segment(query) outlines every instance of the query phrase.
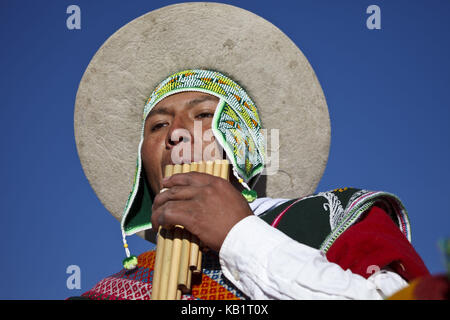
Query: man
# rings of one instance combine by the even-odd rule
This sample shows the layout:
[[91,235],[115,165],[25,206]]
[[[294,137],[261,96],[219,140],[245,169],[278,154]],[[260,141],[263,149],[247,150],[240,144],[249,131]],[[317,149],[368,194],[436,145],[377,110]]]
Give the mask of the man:
[[[167,48],[176,47],[170,56],[176,55],[192,43],[199,50],[214,50],[200,55],[193,60],[191,56],[177,59],[164,80],[154,85],[152,94],[145,105],[134,180],[121,219],[122,234],[127,257],[124,261],[124,270],[103,280],[83,296],[91,298],[147,299],[151,296],[154,252],[145,253],[137,257],[131,255],[125,237],[141,231],[181,225],[200,239],[209,250],[205,255],[201,283],[193,286],[192,295],[183,295],[184,299],[196,298],[207,299],[382,299],[404,287],[406,282],[429,272],[407,239],[410,233],[406,212],[399,200],[393,194],[346,188],[312,194],[300,189],[314,187],[317,172],[312,179],[307,173],[322,171],[323,154],[327,152],[328,131],[316,128],[327,128],[328,118],[321,116],[325,104],[320,97],[321,91],[307,63],[287,41],[283,51],[289,63],[280,63],[280,75],[272,74],[265,78],[242,70],[255,61],[272,61],[267,70],[277,65],[277,48],[260,53],[256,48],[235,51],[232,56],[223,50],[238,43],[217,20],[217,15],[234,29],[244,20],[237,38],[246,35],[245,25],[263,29],[262,39],[274,39],[279,46],[285,41],[279,30],[264,29],[267,23],[237,8],[218,4],[191,3],[167,7],[130,25],[131,34],[146,34],[134,28],[151,29],[158,37],[158,18],[184,16],[187,12],[201,22],[204,38],[214,34],[214,39],[197,46],[193,35],[189,32],[184,37],[177,33],[185,30],[175,28],[176,39]],[[280,188],[289,186],[300,196],[293,199],[259,197],[246,199],[241,193],[258,187],[257,178],[261,176],[267,158],[259,110],[270,125],[270,113],[290,99],[299,109],[287,109],[275,114],[276,118],[285,118],[279,125],[281,138],[296,133],[298,137],[280,145],[280,156],[298,162],[300,168],[294,173],[304,180],[296,184],[296,178],[276,184],[267,184]],[[221,146],[231,163],[234,180],[230,183],[201,173],[180,174],[163,180],[163,166],[174,162],[174,156],[182,149],[180,162],[188,163],[197,159],[221,158],[220,151],[204,155],[210,144],[205,144],[199,149],[194,147],[210,129],[214,134],[213,144]],[[87,115],[95,105],[90,98],[89,82],[99,84],[95,69],[98,58],[84,75],[77,98],[77,113],[83,105],[85,115],[75,119],[95,119]],[[98,166],[90,166],[85,159],[93,155],[83,150],[87,144],[82,141],[85,124],[76,125],[79,129],[77,144],[84,168],[101,198],[106,199],[97,185],[102,174]],[[186,69],[190,63],[214,65],[239,77],[240,81],[212,68]],[[276,88],[289,86],[294,78],[300,95],[292,96],[292,90],[273,92],[268,82]],[[211,44],[224,39],[221,59],[213,56],[218,47]],[[104,111],[104,122],[127,121],[127,117],[112,117]],[[115,47],[112,39],[96,57],[108,57],[105,53]],[[114,146],[107,149],[122,155],[112,157],[116,160],[125,157],[125,152]],[[294,170],[280,161],[289,178]],[[214,28],[224,33],[224,38],[218,40]],[[128,36],[125,27],[115,39]],[[299,79],[295,69],[299,64],[303,68]],[[252,101],[268,93],[272,94],[265,100]],[[294,117],[298,127],[285,123]],[[119,139],[123,131],[111,127]],[[230,56],[239,57],[239,61],[226,61]],[[152,21],[152,28],[146,27],[144,21]],[[178,42],[189,36],[189,44]],[[308,103],[299,103],[304,97],[309,97]],[[165,38],[171,36],[161,27]],[[95,129],[99,120],[90,123]],[[201,133],[195,132],[200,123]],[[303,88],[301,80],[308,83]],[[95,174],[88,173],[94,167]],[[313,127],[306,132],[301,129]]]

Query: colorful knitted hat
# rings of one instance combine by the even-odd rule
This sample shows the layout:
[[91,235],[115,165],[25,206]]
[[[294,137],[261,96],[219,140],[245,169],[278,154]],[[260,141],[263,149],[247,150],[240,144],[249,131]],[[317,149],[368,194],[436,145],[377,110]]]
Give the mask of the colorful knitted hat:
[[[167,6],[150,12],[128,23],[108,38],[91,60],[80,82],[75,103],[74,127],[77,150],[85,175],[100,201],[117,220],[122,221],[124,235],[136,233],[150,241],[154,240],[151,233],[142,231],[149,226],[149,218],[138,214],[146,205],[151,207],[151,200],[136,168],[142,134],[142,110],[146,106],[146,112],[167,94],[182,90],[203,90],[220,98],[220,102],[214,117],[213,131],[233,165],[235,173],[247,183],[255,176],[261,177],[252,189],[258,190],[258,195],[279,198],[300,197],[314,192],[326,167],[330,143],[330,121],[325,97],[313,69],[301,51],[282,31],[266,20],[246,10],[225,4],[206,2],[190,2]],[[261,121],[267,130],[261,133]],[[241,142],[232,143],[235,137]]]

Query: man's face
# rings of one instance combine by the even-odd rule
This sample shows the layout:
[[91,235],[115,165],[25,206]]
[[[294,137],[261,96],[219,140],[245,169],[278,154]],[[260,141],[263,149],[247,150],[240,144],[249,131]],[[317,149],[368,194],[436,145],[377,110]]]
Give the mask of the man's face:
[[211,125],[214,113],[219,101],[217,97],[209,94],[198,92],[182,92],[170,96],[160,101],[150,112],[145,122],[144,137],[141,154],[148,181],[154,194],[158,194],[162,187],[163,172],[165,165],[177,163],[189,163],[195,161],[203,161],[221,157],[215,148],[214,138],[212,134]]

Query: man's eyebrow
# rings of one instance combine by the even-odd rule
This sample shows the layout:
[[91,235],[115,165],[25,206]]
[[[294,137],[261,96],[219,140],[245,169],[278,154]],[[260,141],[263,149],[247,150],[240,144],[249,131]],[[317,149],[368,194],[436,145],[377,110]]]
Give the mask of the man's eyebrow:
[[150,111],[147,117],[150,117],[158,114],[161,115],[171,115],[172,113],[166,107],[162,106],[163,107],[154,108]]
[[[211,100],[215,101],[220,99],[216,97],[211,95],[205,94],[205,95],[195,98],[187,102],[186,104],[188,107],[192,107],[196,105],[205,101]],[[156,115],[172,115],[173,113],[165,106],[159,106],[158,108],[154,108],[149,112],[148,117],[150,117]]]

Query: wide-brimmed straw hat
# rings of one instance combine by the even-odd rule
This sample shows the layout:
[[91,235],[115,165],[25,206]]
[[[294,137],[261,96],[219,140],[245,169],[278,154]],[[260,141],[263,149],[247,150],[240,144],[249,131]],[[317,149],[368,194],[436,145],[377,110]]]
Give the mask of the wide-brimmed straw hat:
[[125,206],[135,183],[136,162],[140,143],[143,110],[155,88],[167,77],[183,70],[192,69],[213,70],[225,75],[239,84],[252,99],[260,115],[263,127],[269,131],[266,151],[271,175],[262,175],[255,187],[259,195],[277,198],[300,197],[314,192],[321,178],[327,163],[330,141],[330,121],[326,102],[322,89],[310,64],[297,46],[280,30],[268,21],[253,13],[234,6],[216,3],[194,2],[171,5],[150,12],[128,23],[107,39],[91,60],[81,80],[77,93],[74,120],[76,145],[82,166],[91,186],[102,203],[115,218],[121,220]]

